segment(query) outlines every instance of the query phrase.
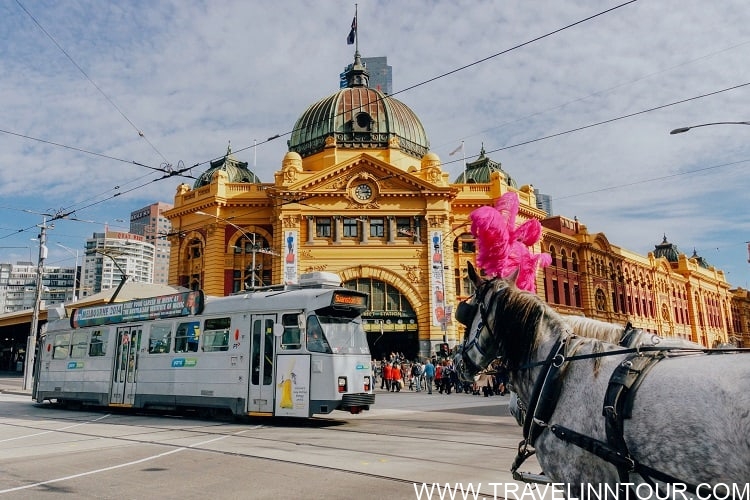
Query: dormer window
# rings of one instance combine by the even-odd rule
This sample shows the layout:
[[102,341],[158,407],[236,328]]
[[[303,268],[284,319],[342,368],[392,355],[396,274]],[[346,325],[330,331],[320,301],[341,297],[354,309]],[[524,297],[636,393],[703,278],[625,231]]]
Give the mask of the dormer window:
[[369,114],[364,112],[359,112],[355,117],[353,124],[354,131],[362,132],[363,131],[371,131],[371,125],[373,120]]

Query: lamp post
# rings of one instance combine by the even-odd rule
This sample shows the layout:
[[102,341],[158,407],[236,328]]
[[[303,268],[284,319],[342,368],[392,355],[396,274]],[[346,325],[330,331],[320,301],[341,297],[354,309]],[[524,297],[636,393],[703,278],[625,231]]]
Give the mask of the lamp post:
[[59,243],[56,243],[57,246],[59,246],[75,256],[74,286],[73,295],[73,302],[77,301],[78,297],[78,291],[80,287],[80,283],[78,271],[79,254],[78,250],[73,251],[72,249]]
[[236,229],[245,237],[250,240],[252,245],[251,249],[252,257],[251,289],[255,287],[256,267],[256,253],[260,253],[272,255],[278,255],[277,253],[269,249],[258,248],[256,241],[256,233],[249,234],[242,228],[227,219],[201,211],[196,211],[194,214],[212,217],[229,225]]
[[723,122],[715,122],[702,124],[683,127],[677,128],[670,131],[670,134],[673,135],[677,134],[684,133],[694,128],[709,126],[718,125],[750,125],[750,122],[746,121],[733,121],[735,122],[728,121]]

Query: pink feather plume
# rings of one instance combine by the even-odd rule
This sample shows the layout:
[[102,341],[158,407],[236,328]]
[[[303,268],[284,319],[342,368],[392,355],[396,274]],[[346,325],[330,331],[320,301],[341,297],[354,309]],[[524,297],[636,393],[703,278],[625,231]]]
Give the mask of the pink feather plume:
[[518,271],[516,283],[519,289],[535,292],[535,276],[538,268],[548,266],[551,262],[551,256],[545,253],[537,254],[532,253],[529,248],[541,239],[541,225],[537,219],[528,220],[515,228],[515,222],[520,203],[516,193],[508,192],[497,201],[494,207],[480,207],[470,214],[472,232],[477,239],[477,264],[488,276],[506,278]]

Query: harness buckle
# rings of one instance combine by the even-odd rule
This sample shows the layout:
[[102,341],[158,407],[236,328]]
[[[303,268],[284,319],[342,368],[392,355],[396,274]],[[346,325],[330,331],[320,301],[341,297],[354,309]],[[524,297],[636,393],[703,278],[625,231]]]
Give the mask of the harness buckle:
[[548,423],[540,419],[535,417],[533,420],[534,424],[542,428],[544,428],[548,427]]
[[554,356],[554,357],[551,364],[556,368],[560,368],[565,362],[565,357],[563,354],[559,353]]

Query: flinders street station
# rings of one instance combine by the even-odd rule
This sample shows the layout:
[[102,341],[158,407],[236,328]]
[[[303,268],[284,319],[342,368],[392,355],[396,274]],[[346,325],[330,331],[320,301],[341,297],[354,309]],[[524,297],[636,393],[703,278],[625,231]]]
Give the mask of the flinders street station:
[[553,263],[537,272],[537,293],[560,312],[634,326],[667,337],[679,337],[711,347],[727,343],[750,347],[750,297],[745,289],[731,289],[723,272],[710,266],[699,256],[682,254],[666,235],[655,235],[655,249],[644,256],[612,244],[604,233],[591,233],[581,221],[545,212],[532,185],[518,186],[512,176],[482,151],[457,178],[451,180],[439,157],[431,151],[427,131],[408,105],[370,86],[368,71],[357,52],[345,75],[346,86],[316,102],[300,113],[288,142],[288,148],[270,182],[263,182],[228,150],[191,184],[178,185],[172,209],[164,213],[172,224],[169,283],[221,296],[255,287],[297,282],[301,274],[319,270],[338,274],[346,287],[370,293],[370,307],[363,317],[373,358],[398,351],[410,358],[432,354],[445,342],[452,346],[463,337],[463,329],[452,317],[459,301],[474,292],[466,271],[469,262],[474,263],[476,246],[470,230],[469,214],[478,207],[492,205],[506,192],[516,192],[520,201],[519,219],[539,219],[544,230],[535,252],[549,252]]

